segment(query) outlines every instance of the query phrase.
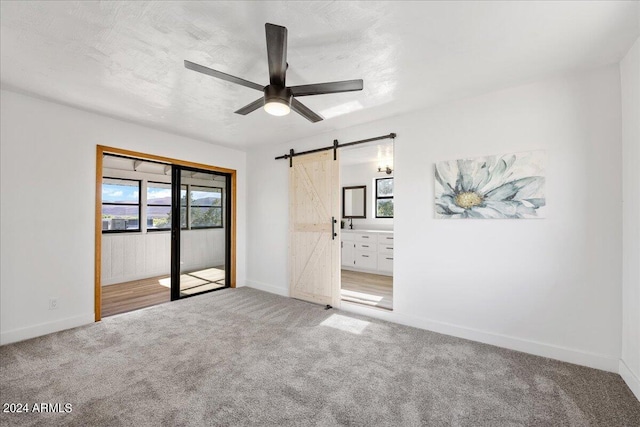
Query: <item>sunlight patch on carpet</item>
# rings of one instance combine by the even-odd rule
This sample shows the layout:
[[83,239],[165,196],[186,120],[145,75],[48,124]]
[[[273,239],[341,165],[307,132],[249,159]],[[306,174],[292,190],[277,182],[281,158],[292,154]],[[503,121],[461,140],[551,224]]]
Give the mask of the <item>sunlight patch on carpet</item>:
[[370,323],[370,322],[340,315],[334,314],[328,318],[323,321],[320,325],[330,327],[351,333],[360,335],[364,330]]

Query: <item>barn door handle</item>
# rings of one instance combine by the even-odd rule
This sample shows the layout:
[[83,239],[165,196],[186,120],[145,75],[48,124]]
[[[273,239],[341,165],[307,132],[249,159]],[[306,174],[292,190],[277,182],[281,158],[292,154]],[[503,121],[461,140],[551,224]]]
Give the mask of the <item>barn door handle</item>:
[[332,234],[332,240],[335,240],[335,238],[337,235],[337,233],[335,233],[335,224],[337,223],[337,219],[336,221],[335,217],[333,217],[331,218]]

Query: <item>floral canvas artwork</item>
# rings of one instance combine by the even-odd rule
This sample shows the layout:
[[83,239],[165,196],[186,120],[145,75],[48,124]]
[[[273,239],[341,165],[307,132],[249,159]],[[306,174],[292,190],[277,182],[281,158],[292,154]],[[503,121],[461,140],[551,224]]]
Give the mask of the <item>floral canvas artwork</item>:
[[508,218],[544,218],[545,196],[544,190],[545,182],[545,151],[533,151],[520,153],[438,162],[435,168],[435,196],[436,218],[489,218],[493,219]]

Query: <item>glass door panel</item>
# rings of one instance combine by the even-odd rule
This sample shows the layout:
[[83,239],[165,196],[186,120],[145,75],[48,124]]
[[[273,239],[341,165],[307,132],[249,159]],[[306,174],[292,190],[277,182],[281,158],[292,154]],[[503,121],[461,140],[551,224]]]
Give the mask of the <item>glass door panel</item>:
[[173,244],[178,247],[174,252],[174,263],[172,271],[172,300],[229,287],[229,241],[230,237],[229,216],[229,176],[204,170],[178,167],[173,177],[179,179],[175,191],[180,188],[180,204],[172,207],[180,210],[180,225],[173,224]]

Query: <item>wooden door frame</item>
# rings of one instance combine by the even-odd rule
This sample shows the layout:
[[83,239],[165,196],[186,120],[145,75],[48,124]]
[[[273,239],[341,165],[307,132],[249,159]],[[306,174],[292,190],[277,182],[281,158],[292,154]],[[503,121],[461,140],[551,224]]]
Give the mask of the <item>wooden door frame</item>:
[[236,200],[237,180],[237,170],[176,159],[107,146],[97,145],[96,152],[96,176],[95,199],[95,243],[94,288],[94,313],[96,322],[101,321],[101,258],[102,228],[102,183],[103,157],[106,153],[151,160],[182,166],[229,174],[231,181],[231,215],[230,248],[231,269],[230,274],[230,288],[236,288],[236,222],[237,204]]

